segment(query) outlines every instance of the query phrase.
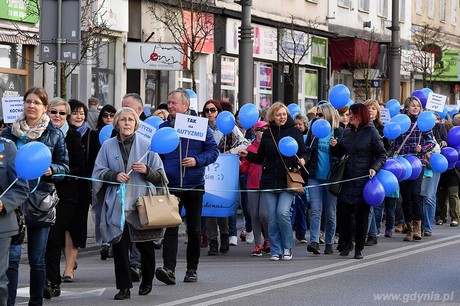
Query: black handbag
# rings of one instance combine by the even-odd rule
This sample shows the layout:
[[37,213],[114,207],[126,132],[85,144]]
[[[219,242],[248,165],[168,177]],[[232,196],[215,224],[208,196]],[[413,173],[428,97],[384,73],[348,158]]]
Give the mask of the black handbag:
[[344,156],[333,163],[329,174],[329,182],[334,183],[334,184],[329,185],[329,192],[333,195],[337,197],[341,191],[343,184],[343,182],[340,183],[336,183],[343,180],[345,170],[349,155],[345,156]]
[[28,199],[24,202],[22,206],[26,224],[28,226],[44,228],[54,225],[56,218],[56,212],[55,207],[59,200],[56,189],[54,184],[49,182],[39,182],[37,188],[31,193],[29,193]]
[[25,221],[24,215],[20,206],[18,208],[14,210],[17,220],[19,229],[19,233],[18,234],[13,236],[11,242],[11,244],[15,245],[19,245],[23,243],[25,239],[26,226]]

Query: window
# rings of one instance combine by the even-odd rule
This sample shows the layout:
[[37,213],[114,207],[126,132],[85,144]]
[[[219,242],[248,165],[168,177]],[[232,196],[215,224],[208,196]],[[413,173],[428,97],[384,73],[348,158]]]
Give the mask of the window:
[[370,5],[369,0],[359,0],[359,10],[366,11],[364,12],[369,12],[369,7]]
[[388,0],[379,0],[378,5],[378,15],[384,17],[388,17]]
[[440,21],[445,22],[446,20],[446,0],[440,0],[440,7],[439,5],[440,13],[440,17],[439,15]]
[[421,15],[422,15],[423,11],[422,6],[422,0],[416,0],[416,14]]
[[458,24],[457,23],[457,16],[458,4],[458,0],[451,0],[451,23],[454,25]]
[[428,13],[427,11],[428,18],[433,19],[434,19],[434,0],[428,0]]
[[338,6],[347,7],[345,8],[350,8],[350,4],[351,0],[338,0]]
[[405,14],[406,0],[401,0],[400,3],[400,21],[403,22],[405,21]]
[[92,70],[92,74],[91,95],[98,98],[100,101],[101,105],[109,104],[113,104],[114,98],[115,70],[114,71],[115,59],[115,47],[114,43],[103,39],[99,44],[98,48],[95,48],[96,52]]

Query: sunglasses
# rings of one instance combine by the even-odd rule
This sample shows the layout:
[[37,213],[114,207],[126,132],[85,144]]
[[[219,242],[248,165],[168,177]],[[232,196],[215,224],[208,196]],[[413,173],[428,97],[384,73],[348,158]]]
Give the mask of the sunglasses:
[[114,117],[115,114],[111,113],[104,113],[102,116],[105,118],[110,118]]
[[68,114],[65,112],[61,111],[59,112],[55,110],[50,110],[50,114],[54,115],[59,114],[61,116],[65,116]]
[[316,113],[316,116],[321,118],[325,116],[321,113]]
[[205,108],[204,111],[206,113],[213,113],[217,112],[217,108]]

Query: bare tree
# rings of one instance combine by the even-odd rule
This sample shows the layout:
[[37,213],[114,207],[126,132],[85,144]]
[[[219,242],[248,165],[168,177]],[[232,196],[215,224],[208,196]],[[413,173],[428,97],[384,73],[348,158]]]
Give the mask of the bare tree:
[[[109,35],[111,33],[105,17],[108,13],[105,8],[105,0],[82,0],[81,13],[81,29],[80,52],[78,63],[60,62],[49,62],[49,64],[56,66],[61,65],[61,79],[61,88],[60,97],[66,99],[67,80],[75,69],[79,66],[82,61],[95,61],[97,66],[103,46],[111,43],[115,39]],[[30,4],[27,11],[27,17],[32,16],[40,16],[40,0],[29,0]],[[24,31],[22,27],[15,23],[13,23],[19,35],[25,38],[35,40],[39,43],[39,37],[36,35],[32,35],[28,32]],[[42,66],[44,63],[31,60],[32,64],[36,67]]]
[[150,4],[149,9],[153,16],[154,20],[160,23],[167,32],[171,35],[172,39],[177,45],[177,50],[185,57],[188,62],[192,81],[192,88],[196,93],[196,70],[195,65],[198,59],[199,54],[203,51],[207,43],[214,40],[214,17],[209,11],[214,5],[213,1],[205,0],[149,0]]
[[291,14],[287,22],[288,26],[284,28],[280,28],[278,31],[278,52],[280,57],[284,62],[289,63],[289,70],[287,74],[288,78],[287,79],[292,87],[291,96],[292,94],[292,99],[296,99],[298,91],[298,68],[305,60],[309,52],[312,45],[312,34],[318,27],[317,18],[313,20],[308,20],[307,23],[308,32],[302,32],[295,29],[296,25],[295,21],[295,17]]
[[412,29],[410,64],[403,67],[407,71],[422,74],[423,87],[431,87],[431,83],[439,76],[451,68],[449,66],[456,64],[443,60],[443,56],[449,51],[447,38],[442,26],[434,26],[427,24],[419,26],[414,26]]

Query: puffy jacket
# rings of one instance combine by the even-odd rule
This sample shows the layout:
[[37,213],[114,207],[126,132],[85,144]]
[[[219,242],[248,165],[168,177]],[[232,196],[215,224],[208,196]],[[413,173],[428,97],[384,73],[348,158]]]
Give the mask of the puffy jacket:
[[[288,136],[292,136],[298,144],[298,149],[297,154],[298,158],[303,158],[306,160],[307,157],[305,144],[301,132],[295,127],[295,123],[293,119],[289,117],[287,121],[284,125],[280,126],[275,125],[273,122],[270,122],[270,128],[264,132],[257,153],[249,152],[246,158],[250,162],[263,165],[262,174],[260,184],[260,189],[283,189],[287,188],[286,177],[286,170],[280,157],[280,154],[277,149],[277,146],[281,138]],[[297,157],[289,157],[283,156],[284,162],[288,168],[297,168],[298,163]],[[273,140],[270,131],[272,132],[276,142],[276,146]]]
[[[344,174],[344,180],[363,176],[369,175],[369,170],[373,169],[378,172],[386,160],[386,153],[382,138],[371,122],[367,125],[356,128],[352,126],[344,131],[342,141],[337,143],[336,147],[332,147],[332,155],[339,157],[349,155]],[[339,195],[338,199],[344,202],[354,204],[363,202],[363,189],[365,184],[370,178],[366,177],[361,179],[345,182]]]
[[[37,140],[38,141],[46,145],[50,149],[52,157],[50,168],[51,168],[53,174],[69,174],[69,159],[64,136],[61,130],[53,126],[50,121],[47,128]],[[17,143],[18,137],[14,136],[11,132],[11,127],[7,127],[0,135]],[[64,177],[59,177],[52,176],[51,179],[53,181],[61,181]],[[44,176],[40,179],[49,180],[49,177]],[[31,184],[31,189],[36,185]]]
[[[246,158],[242,158],[240,165],[240,174],[247,174],[247,182],[246,187],[249,189],[259,189],[260,185],[260,180],[262,172],[262,166],[249,162]],[[249,152],[257,153],[260,143],[261,142],[255,141],[246,149]]]
[[[208,126],[205,141],[201,141],[185,138],[180,138],[180,145],[173,151],[171,153],[160,155],[163,161],[164,168],[169,182],[168,186],[175,188],[187,188],[203,186],[205,182],[204,177],[205,171],[205,167],[213,163],[217,160],[219,152],[210,128]],[[182,179],[182,186],[181,183],[181,161],[186,157],[193,157],[196,161],[196,166],[185,168],[185,175]],[[159,126],[160,128],[167,127],[173,127],[169,118]]]

